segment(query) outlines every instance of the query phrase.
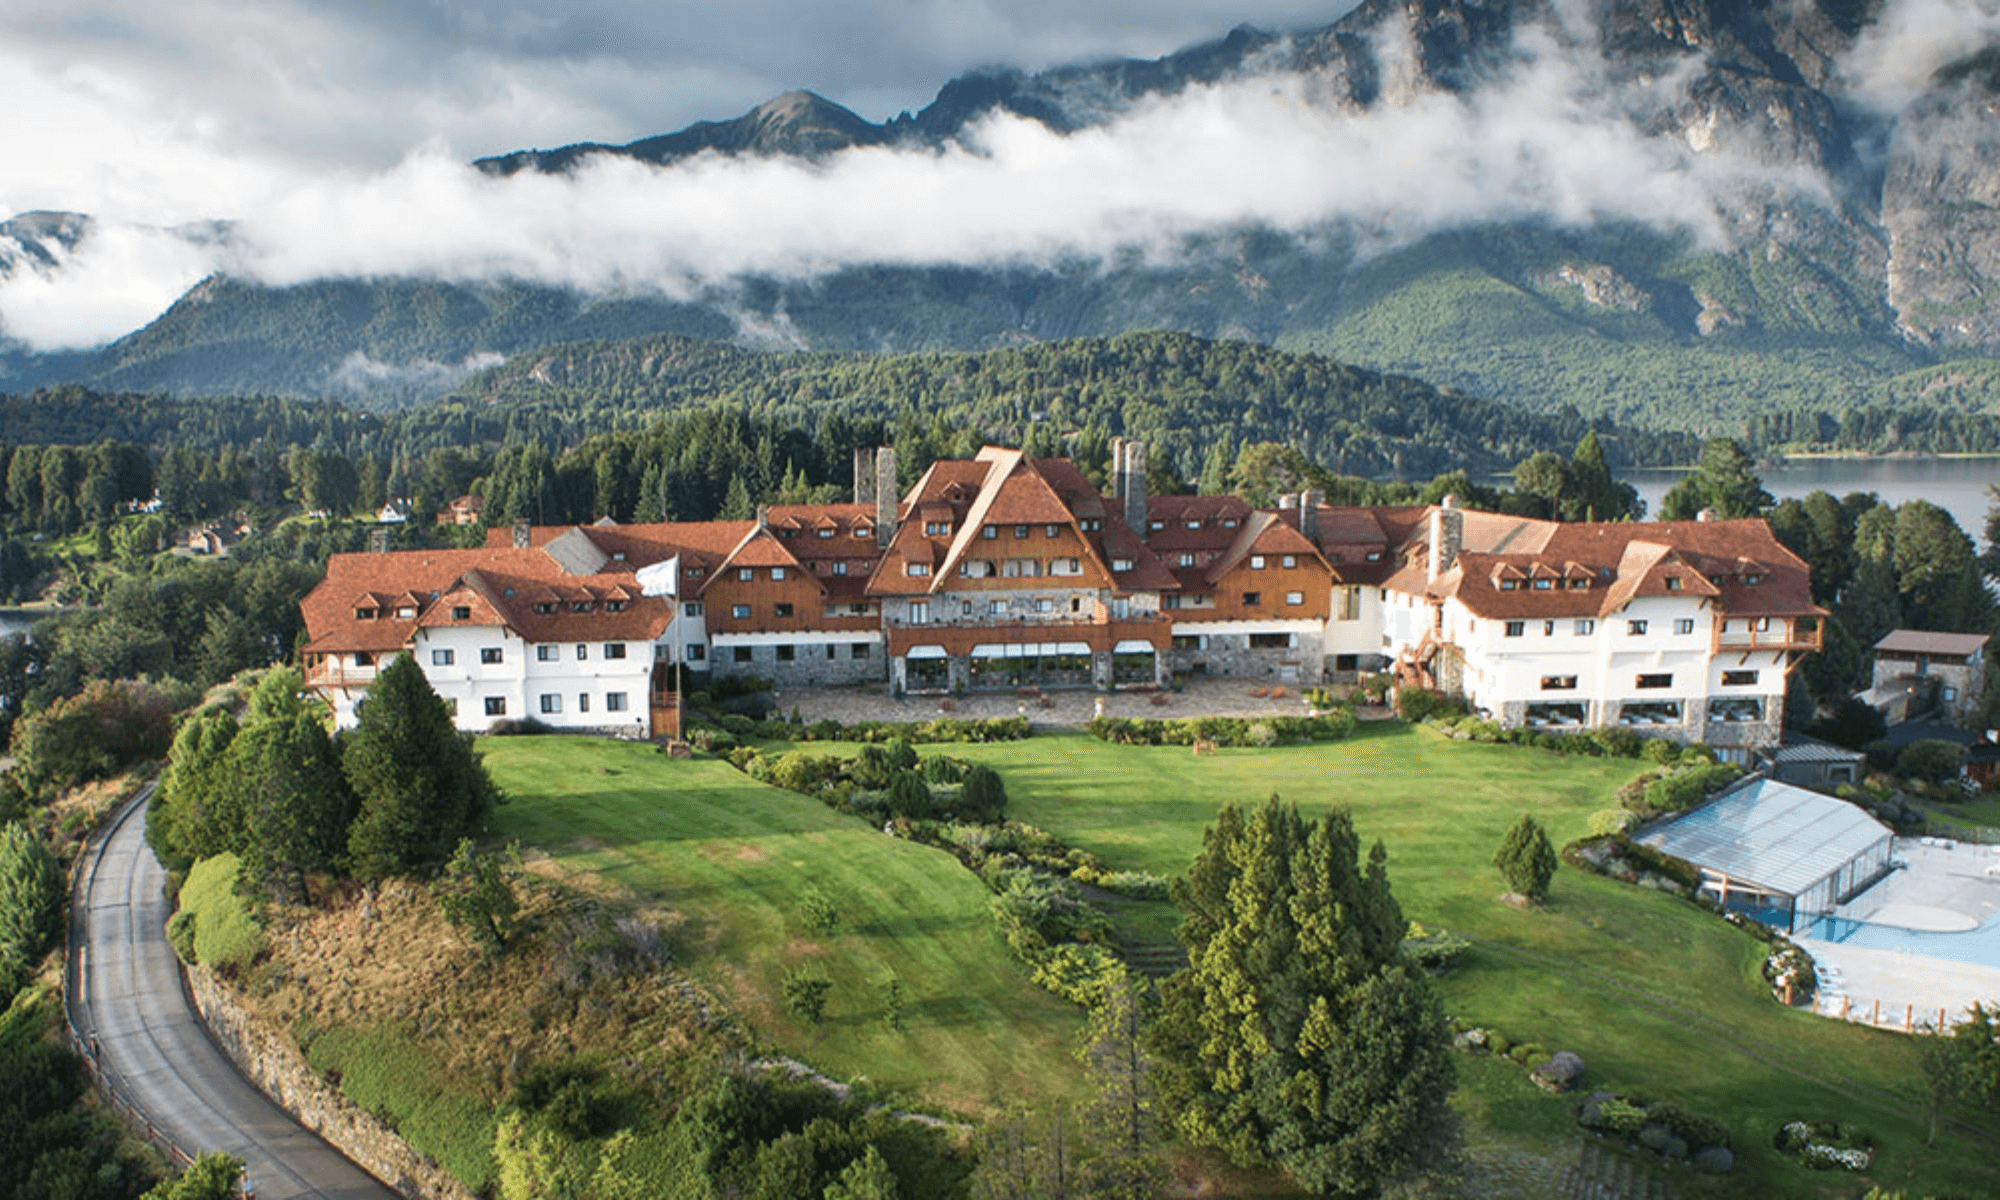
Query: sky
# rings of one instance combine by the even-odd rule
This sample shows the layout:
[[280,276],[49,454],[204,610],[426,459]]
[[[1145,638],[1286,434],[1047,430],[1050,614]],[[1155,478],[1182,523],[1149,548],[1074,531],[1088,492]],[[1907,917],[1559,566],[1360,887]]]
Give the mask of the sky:
[[[1324,26],[1353,5],[1285,0],[654,0],[178,0],[0,0],[0,217],[40,208],[88,212],[98,221],[79,251],[55,273],[17,270],[0,283],[0,332],[39,348],[97,344],[141,326],[207,273],[221,270],[277,284],[324,276],[420,275],[457,280],[524,278],[583,287],[695,294],[745,272],[802,278],[850,263],[1047,263],[1133,252],[1167,256],[1190,233],[1254,223],[1301,233],[1337,219],[1397,241],[1447,224],[1538,214],[1569,223],[1614,216],[1682,227],[1714,240],[1713,198],[1756,169],[1640,130],[1624,114],[1649,100],[1607,82],[1602,63],[1535,31],[1521,38],[1518,70],[1470,102],[1431,94],[1357,116],[1316,103],[1309,80],[1279,78],[1193,90],[1066,139],[1030,122],[995,117],[944,153],[868,149],[826,164],[704,159],[664,169],[607,161],[568,177],[483,178],[465,165],[478,156],[586,140],[616,143],[738,114],[781,92],[808,87],[877,122],[924,105],[948,78],[986,64],[1042,67],[1111,56],[1159,56],[1246,23],[1276,31]],[[1891,0],[1890,11],[1853,59],[1855,95],[1888,108],[1908,101],[1939,61],[2000,32],[2000,0]],[[190,241],[170,228],[215,219],[235,222],[228,242]],[[1391,68],[1408,46],[1380,45]],[[1782,183],[1810,195],[1814,179]]]

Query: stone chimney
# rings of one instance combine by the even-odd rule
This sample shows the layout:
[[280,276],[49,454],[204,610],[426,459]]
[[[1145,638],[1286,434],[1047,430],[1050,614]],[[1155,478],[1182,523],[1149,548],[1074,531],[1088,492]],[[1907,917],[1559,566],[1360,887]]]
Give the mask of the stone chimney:
[[874,455],[875,474],[874,499],[877,508],[875,531],[878,548],[886,548],[892,540],[900,496],[897,473],[896,454],[893,446],[881,446]]
[[1306,489],[1300,495],[1299,528],[1302,535],[1317,546],[1317,510],[1324,503],[1325,497],[1324,492],[1316,489]]
[[377,528],[370,531],[369,538],[369,552],[376,554],[388,553],[390,546],[390,531],[385,528]]
[[528,521],[516,521],[512,527],[512,546],[517,549],[526,549],[532,547],[532,527]]
[[1697,522],[1707,523],[1716,521],[1720,519],[1720,515],[1717,510],[1711,507],[1706,507],[1698,511],[1695,518]]
[[1299,504],[1299,498],[1296,494],[1284,493],[1277,498],[1277,506],[1280,511],[1288,511],[1295,510]]
[[1114,438],[1112,444],[1114,493],[1125,521],[1144,542],[1149,534],[1146,475],[1147,469],[1147,448],[1142,440],[1134,438]]
[[1463,512],[1458,506],[1457,496],[1448,495],[1429,515],[1429,543],[1426,576],[1427,581],[1434,581],[1452,568],[1462,547],[1463,537]]
[[867,447],[856,447],[853,456],[853,502],[857,504],[871,504],[875,502],[875,476],[874,451]]
[[760,504],[755,507],[754,518],[756,530],[768,529],[769,505]]

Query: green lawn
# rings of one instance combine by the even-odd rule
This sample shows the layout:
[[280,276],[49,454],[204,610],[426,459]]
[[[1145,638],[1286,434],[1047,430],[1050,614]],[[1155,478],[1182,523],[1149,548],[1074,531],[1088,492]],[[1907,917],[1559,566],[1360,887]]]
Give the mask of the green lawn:
[[[1099,854],[1110,867],[1177,873],[1199,852],[1203,830],[1223,802],[1259,802],[1274,792],[1310,811],[1335,803],[1349,806],[1363,839],[1386,842],[1395,891],[1408,916],[1471,936],[1476,946],[1444,984],[1448,1010],[1522,1040],[1575,1050],[1587,1060],[1587,1085],[1642,1093],[1725,1119],[1734,1132],[1740,1167],[1717,1194],[1801,1195],[1841,1181],[1797,1169],[1768,1149],[1775,1129],[1792,1118],[1840,1117],[1857,1121],[1885,1144],[1870,1177],[1884,1184],[1942,1193],[1978,1194],[1991,1188],[1992,1128],[1947,1132],[1933,1151],[1922,1146],[1915,1044],[1907,1038],[1840,1025],[1774,1004],[1758,979],[1763,945],[1676,898],[1564,869],[1546,909],[1525,913],[1497,903],[1504,887],[1489,861],[1507,827],[1524,811],[1535,813],[1559,843],[1587,833],[1590,812],[1615,805],[1615,791],[1642,766],[1630,760],[1569,759],[1544,751],[1463,743],[1398,723],[1366,726],[1353,741],[1325,746],[1229,750],[1195,759],[1186,748],[1118,747],[1073,734],[988,746],[920,747],[988,763],[1001,772],[1009,791],[1009,813]],[[1551,1128],[1568,1132],[1567,1101],[1543,1096],[1520,1079],[1483,1070],[1470,1078],[1459,1100],[1477,1126],[1503,1136],[1546,1139]],[[1121,904],[1116,915],[1129,943],[1157,944],[1174,920],[1169,904]]]
[[[895,839],[811,800],[754,782],[719,760],[672,761],[644,745],[578,737],[488,738],[480,745],[495,780],[513,799],[498,811],[494,833],[546,851],[568,870],[594,873],[645,907],[674,910],[692,923],[678,940],[687,969],[726,996],[739,1015],[784,1050],[838,1076],[859,1077],[948,1109],[981,1114],[1011,1100],[1031,1100],[1074,1091],[1077,1079],[1069,1049],[1082,1018],[1075,1008],[1035,987],[996,931],[983,885],[945,853]],[[775,1001],[784,969],[816,960],[835,981],[827,1024],[818,1031],[797,1023]],[[800,899],[811,885],[835,900],[844,918],[833,935],[812,934],[799,916]],[[888,1028],[878,984],[891,971],[907,989],[907,1034]]]

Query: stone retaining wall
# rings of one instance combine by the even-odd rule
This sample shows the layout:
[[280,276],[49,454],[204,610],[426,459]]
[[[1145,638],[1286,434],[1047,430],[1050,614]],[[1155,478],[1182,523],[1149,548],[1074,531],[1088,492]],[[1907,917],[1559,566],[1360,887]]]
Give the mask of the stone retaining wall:
[[288,1036],[264,1027],[206,967],[184,967],[184,976],[198,1012],[217,1044],[248,1079],[293,1117],[402,1196],[418,1200],[477,1200],[473,1193],[424,1156],[419,1154],[379,1120],[356,1106],[312,1070]]

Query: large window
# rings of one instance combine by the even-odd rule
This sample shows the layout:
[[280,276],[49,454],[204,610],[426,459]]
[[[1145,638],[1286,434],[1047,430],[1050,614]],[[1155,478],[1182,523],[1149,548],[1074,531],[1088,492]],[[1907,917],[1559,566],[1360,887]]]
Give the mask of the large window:
[[1695,623],[1692,618],[1677,618],[1674,623],[1674,632],[1678,635],[1687,635],[1694,633]]
[[1284,649],[1291,648],[1293,635],[1286,633],[1249,634],[1248,642],[1250,649]]
[[445,648],[431,650],[431,661],[434,666],[450,666],[454,664],[455,658],[454,650]]
[[745,664],[753,661],[753,655],[752,648],[748,646],[735,646],[733,650],[733,662],[740,664]]
[[1634,619],[1628,621],[1628,636],[1643,636],[1648,632],[1649,622],[1644,619]]
[[1542,691],[1563,690],[1574,690],[1577,686],[1577,676],[1573,674],[1547,675],[1541,677],[1540,686]]
[[774,618],[781,619],[791,618],[794,614],[794,606],[789,603],[779,603],[774,605]]
[[1723,686],[1753,686],[1757,684],[1759,677],[1759,671],[1754,669],[1747,670],[1726,670],[1722,673],[1721,682]]
[[486,716],[504,716],[506,712],[506,702],[504,697],[485,697],[484,702],[484,711]]
[[539,704],[540,712],[545,715],[560,714],[562,710],[562,703],[560,694],[552,693],[544,693],[539,696]]
[[606,643],[603,647],[603,657],[614,660],[626,658],[626,645],[622,643]]
[[1525,631],[1525,621],[1518,620],[1505,621],[1504,636],[1511,638],[1518,638],[1523,636]]
[[553,644],[540,644],[536,646],[536,661],[547,662],[557,661],[559,656],[559,647]]
[[482,664],[500,664],[503,660],[503,649],[496,647],[487,647],[480,650],[480,660]]
[[627,694],[623,692],[607,692],[605,696],[605,707],[608,712],[622,712],[627,710]]
[[749,618],[751,614],[751,606],[747,604],[736,604],[731,606],[731,615],[732,619],[744,620]]
[[684,647],[686,661],[694,662],[705,661],[706,655],[706,646],[702,643],[687,643]]
[[1666,689],[1671,687],[1673,677],[1670,673],[1642,673],[1636,676],[1635,685],[1638,689]]

